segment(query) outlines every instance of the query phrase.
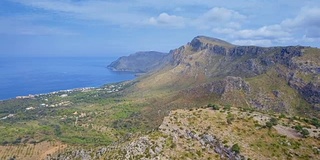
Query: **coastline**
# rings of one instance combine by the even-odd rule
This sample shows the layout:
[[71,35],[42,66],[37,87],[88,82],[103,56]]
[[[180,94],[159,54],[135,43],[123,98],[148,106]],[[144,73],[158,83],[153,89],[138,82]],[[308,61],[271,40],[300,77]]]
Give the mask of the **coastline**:
[[31,94],[23,96],[17,96],[12,98],[6,99],[0,99],[0,102],[5,101],[23,99],[35,99],[39,98],[43,96],[54,96],[67,97],[69,93],[70,94],[76,92],[86,92],[95,90],[98,91],[105,91],[108,93],[118,92],[118,91],[122,90],[123,87],[125,83],[128,83],[132,81],[133,80],[126,80],[124,81],[109,83],[104,84],[98,87],[84,87],[69,89],[55,91],[51,92],[35,94]]
[[42,94],[47,94],[63,90],[74,90],[90,87],[99,87],[107,84],[130,80],[134,79],[135,77],[134,73],[124,72],[116,72],[106,68],[106,65],[110,64],[116,58],[112,57],[107,57],[103,58],[99,57],[83,58],[57,57],[51,58],[31,57],[29,58],[10,58],[2,59],[1,64],[2,68],[0,72],[0,91],[1,89],[0,97],[0,101],[2,101],[19,98],[26,98]]

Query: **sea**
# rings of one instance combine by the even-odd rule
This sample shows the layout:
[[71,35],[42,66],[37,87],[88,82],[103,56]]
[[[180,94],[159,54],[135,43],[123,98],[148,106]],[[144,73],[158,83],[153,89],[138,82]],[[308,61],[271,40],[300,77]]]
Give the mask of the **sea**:
[[31,94],[41,94],[55,91],[88,87],[98,87],[105,84],[135,79],[134,73],[124,72],[115,72],[107,69],[107,65],[118,58],[116,57],[52,57],[48,58],[40,57],[2,57],[0,60],[0,100],[4,100],[14,98],[18,96],[25,96]]

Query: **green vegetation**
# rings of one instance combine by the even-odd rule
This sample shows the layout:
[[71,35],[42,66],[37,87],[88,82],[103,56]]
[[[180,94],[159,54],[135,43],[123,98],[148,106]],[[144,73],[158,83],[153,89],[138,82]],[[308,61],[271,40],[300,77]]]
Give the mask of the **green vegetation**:
[[[111,84],[111,85],[96,89],[90,89],[83,91],[75,91],[68,93],[68,97],[61,97],[61,93],[44,95],[31,99],[14,99],[0,102],[0,115],[6,118],[0,119],[0,144],[38,143],[42,141],[51,140],[57,140],[74,145],[92,145],[96,146],[109,144],[113,141],[121,140],[127,133],[146,131],[146,126],[140,116],[141,107],[145,105],[136,103],[134,105],[129,101],[122,98],[119,93],[110,93],[111,87],[121,90],[124,85],[120,84]],[[28,110],[25,108],[32,108]]]
[[304,136],[302,137],[306,137],[305,138],[310,134],[308,130],[306,129],[302,129],[300,133]]
[[227,123],[229,124],[233,123],[232,122],[235,118],[235,116],[233,114],[229,113],[226,118],[227,119]]
[[310,124],[314,125],[316,128],[320,128],[320,120],[316,118],[312,118],[310,122]]
[[215,104],[211,104],[211,103],[207,105],[207,107],[212,108],[214,110],[219,110],[221,108],[217,105]]
[[235,144],[231,147],[231,149],[232,151],[239,154],[240,152],[240,147],[237,143]]

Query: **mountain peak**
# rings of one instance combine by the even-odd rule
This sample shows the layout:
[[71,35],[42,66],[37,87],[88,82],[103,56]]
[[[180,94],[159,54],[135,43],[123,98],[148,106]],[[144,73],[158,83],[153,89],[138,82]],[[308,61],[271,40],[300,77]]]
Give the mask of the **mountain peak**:
[[204,46],[208,45],[219,46],[226,47],[230,48],[228,47],[233,47],[234,45],[228,42],[224,41],[220,39],[204,36],[196,36],[190,43],[190,45],[194,47],[195,48],[199,48],[199,46]]
[[200,41],[202,43],[215,45],[224,46],[232,46],[234,45],[230,43],[220,39],[216,38],[209,37],[205,36],[196,36],[191,42],[192,44],[192,41]]

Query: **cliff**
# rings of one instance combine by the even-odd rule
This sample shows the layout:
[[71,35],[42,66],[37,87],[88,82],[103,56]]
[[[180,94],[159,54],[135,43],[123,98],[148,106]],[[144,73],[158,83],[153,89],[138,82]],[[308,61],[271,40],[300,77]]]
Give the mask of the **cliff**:
[[231,44],[222,40],[203,36],[199,36],[194,38],[191,42],[169,52],[169,56],[172,56],[170,62],[163,68],[143,79],[137,84],[137,92],[143,92],[145,88],[149,94],[151,89],[157,95],[161,89],[161,93],[170,92],[176,92],[177,97],[182,101],[202,101],[198,103],[205,103],[213,101],[226,105],[226,104],[239,107],[246,107],[264,110],[272,110],[278,112],[292,114],[307,114],[320,109],[320,59],[319,61],[320,50],[315,48],[300,46],[268,47],[248,46],[239,46]]

